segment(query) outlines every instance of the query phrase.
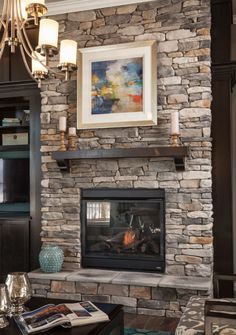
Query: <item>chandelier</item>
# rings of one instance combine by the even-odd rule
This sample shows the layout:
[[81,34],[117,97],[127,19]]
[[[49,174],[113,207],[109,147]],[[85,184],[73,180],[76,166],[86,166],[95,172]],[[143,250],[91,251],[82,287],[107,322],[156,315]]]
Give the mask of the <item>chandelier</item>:
[[[57,67],[64,75],[66,80],[68,80],[71,72],[77,70],[77,44],[75,41],[66,39],[60,42],[60,47],[58,47],[58,39],[59,25],[57,21],[50,19],[41,17],[47,13],[47,8],[45,5],[45,0],[4,0],[2,15],[0,18],[0,31],[1,35],[0,44],[0,60],[7,45],[13,54],[18,46],[19,47],[25,67],[33,79],[37,81],[39,86],[41,85],[41,81],[51,76],[58,76],[58,72],[49,67],[49,59],[53,57],[59,53],[59,63]],[[27,35],[27,26],[32,26],[30,25],[39,26],[38,46],[34,49]],[[30,58],[31,60],[31,70],[26,59]]]

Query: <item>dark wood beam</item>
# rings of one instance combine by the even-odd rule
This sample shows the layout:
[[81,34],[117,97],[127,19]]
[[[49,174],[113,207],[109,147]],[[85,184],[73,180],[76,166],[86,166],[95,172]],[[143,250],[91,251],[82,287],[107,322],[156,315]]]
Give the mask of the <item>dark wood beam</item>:
[[184,170],[184,158],[189,155],[189,146],[161,146],[159,147],[153,147],[133,148],[125,149],[127,148],[107,149],[90,150],[64,151],[57,151],[52,153],[52,158],[56,160],[59,166],[62,171],[68,171],[70,166],[70,160],[93,159],[106,159],[129,158],[152,157],[169,157],[173,158],[175,163],[176,169],[178,171]]

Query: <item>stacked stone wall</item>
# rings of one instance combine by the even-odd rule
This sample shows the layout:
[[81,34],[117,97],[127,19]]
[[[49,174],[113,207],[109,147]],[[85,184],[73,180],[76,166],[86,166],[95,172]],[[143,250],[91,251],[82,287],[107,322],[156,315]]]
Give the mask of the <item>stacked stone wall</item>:
[[[46,297],[54,299],[75,300],[89,300],[95,302],[122,304],[125,312],[132,313],[157,316],[176,317],[180,317],[190,297],[198,295],[208,297],[210,293],[209,287],[209,283],[197,282],[194,277],[189,277],[190,281],[183,284],[184,280],[178,280],[178,277],[172,277],[171,282],[177,282],[176,288],[172,287],[161,287],[161,285],[150,284],[144,281],[138,285],[134,281],[131,285],[131,280],[129,280],[129,272],[126,275],[128,279],[126,284],[114,284],[110,282],[103,283],[96,277],[96,273],[83,281],[76,279],[76,274],[73,274],[74,280],[68,279],[52,278],[47,274],[38,274],[38,279],[36,273],[31,273],[31,284],[34,296]],[[110,273],[107,274],[109,278]],[[138,273],[137,276],[141,277]],[[194,288],[194,282],[196,286]]]
[[58,120],[60,116],[67,116],[69,126],[76,126],[76,97],[77,85],[75,75],[68,84],[57,79],[46,82],[42,88],[41,137],[42,169],[42,242],[61,245],[65,252],[64,269],[79,269],[81,260],[80,227],[80,189],[99,187],[140,188],[164,188],[166,192],[166,273],[190,276],[211,276],[213,259],[212,240],[212,208],[211,143],[210,131],[211,127],[211,108],[210,25],[211,16],[209,0],[161,0],[148,3],[59,15],[54,18],[60,22],[60,39],[69,38],[77,40],[79,48],[146,40],[158,40],[158,79],[157,83],[158,101],[158,126],[153,126],[110,129],[78,130],[78,145],[80,149],[121,148],[148,147],[169,144],[170,116],[172,111],[179,110],[182,143],[190,146],[190,156],[186,159],[185,172],[176,172],[173,160],[161,158],[90,160],[72,161],[71,172],[61,172],[56,163],[51,157],[51,152],[58,150],[59,144]]

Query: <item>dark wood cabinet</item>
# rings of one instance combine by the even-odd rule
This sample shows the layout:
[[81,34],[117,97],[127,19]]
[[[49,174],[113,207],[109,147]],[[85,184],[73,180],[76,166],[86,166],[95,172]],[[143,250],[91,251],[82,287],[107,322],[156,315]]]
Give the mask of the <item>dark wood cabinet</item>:
[[211,30],[212,45],[211,54],[213,64],[223,64],[231,62],[231,27],[233,15],[232,10],[232,0],[211,0],[212,29]]
[[10,272],[19,271],[29,271],[29,257],[30,243],[29,239],[30,223],[30,219],[26,217],[27,218],[0,218],[0,260],[0,280],[3,281],[6,279],[6,274]]
[[[28,183],[29,187],[29,197],[28,206],[14,206],[10,203],[3,206],[0,200],[0,279],[3,280],[8,272],[15,271],[28,271],[38,267],[38,256],[41,244],[40,237],[41,228],[40,209],[40,189],[41,173],[40,142],[40,115],[41,103],[40,92],[35,82],[27,82],[0,84],[0,158],[13,160],[17,163],[20,159],[27,159],[30,171]],[[28,134],[28,144],[20,145],[7,145],[2,142],[2,136],[5,134],[12,135],[20,133]],[[28,120],[21,120],[19,125],[7,126],[3,124],[2,119],[20,117],[25,109],[30,110],[30,116]]]
[[[232,93],[232,87],[235,85],[234,66],[230,65],[213,66],[212,81],[212,91],[213,95],[212,110],[213,115],[212,120],[213,155],[212,159],[213,169],[213,191],[214,213],[214,255],[215,259],[214,266],[215,272],[220,273],[233,273],[233,230],[232,207],[232,172],[231,149],[231,119],[232,101],[231,97]],[[224,250],[224,257],[222,257],[222,250]]]
[[[212,173],[213,177],[213,198],[214,220],[213,233],[214,231],[214,271],[221,274],[230,273],[234,272],[234,258],[233,251],[234,247],[233,230],[234,221],[233,214],[233,184],[233,164],[232,149],[234,145],[232,133],[234,128],[232,124],[234,111],[233,93],[236,80],[236,65],[232,50],[232,20],[233,16],[231,0],[211,0],[212,26],[211,32],[212,42],[211,48],[212,64],[212,93],[213,99],[211,108],[212,112],[212,127],[213,149],[212,161],[213,169]],[[228,282],[221,285],[221,296],[231,296],[233,289],[232,283]]]

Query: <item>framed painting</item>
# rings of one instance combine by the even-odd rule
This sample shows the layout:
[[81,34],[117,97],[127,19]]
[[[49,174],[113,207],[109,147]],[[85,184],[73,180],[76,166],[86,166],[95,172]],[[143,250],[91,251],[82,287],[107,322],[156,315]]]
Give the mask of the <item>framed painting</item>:
[[78,93],[78,114],[77,112],[78,129],[86,129],[101,128],[154,125],[157,124],[157,45],[156,41],[143,41],[116,45],[79,49]]

